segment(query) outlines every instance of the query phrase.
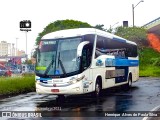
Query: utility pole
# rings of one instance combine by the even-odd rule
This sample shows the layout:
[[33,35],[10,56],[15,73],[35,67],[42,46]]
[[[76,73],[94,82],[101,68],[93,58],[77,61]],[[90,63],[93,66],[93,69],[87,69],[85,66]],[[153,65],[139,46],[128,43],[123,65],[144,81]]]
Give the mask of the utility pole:
[[28,60],[27,47],[27,32],[29,31],[25,31],[26,35],[26,59]]
[[18,38],[16,38],[16,56],[18,56],[18,47],[17,42]]

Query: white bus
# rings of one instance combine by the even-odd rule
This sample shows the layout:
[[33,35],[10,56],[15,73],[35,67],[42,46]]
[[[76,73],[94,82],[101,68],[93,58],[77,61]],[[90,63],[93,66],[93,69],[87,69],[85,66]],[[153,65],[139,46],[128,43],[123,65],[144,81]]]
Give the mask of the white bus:
[[136,43],[129,41],[125,39],[109,33],[99,30],[92,28],[79,28],[75,29],[64,30],[53,32],[46,35],[41,39],[39,46],[37,50],[37,56],[35,72],[36,74],[36,92],[40,94],[52,94],[60,96],[68,95],[83,94],[93,92],[95,96],[99,96],[102,89],[108,88],[121,85],[125,85],[130,88],[131,84],[139,79],[139,60],[137,52],[137,47]]

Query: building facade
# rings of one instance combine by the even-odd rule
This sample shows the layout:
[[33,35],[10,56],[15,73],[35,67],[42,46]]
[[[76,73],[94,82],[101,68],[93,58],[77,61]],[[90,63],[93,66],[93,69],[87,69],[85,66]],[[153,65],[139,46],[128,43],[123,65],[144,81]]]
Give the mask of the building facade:
[[25,51],[21,50],[18,50],[17,52],[17,56],[24,56],[25,55]]
[[0,44],[0,56],[8,56],[9,50],[9,44],[5,41],[1,41]]
[[16,53],[16,51],[15,47],[13,43],[7,43],[7,41],[1,41],[0,44],[0,56],[15,56],[19,53]]

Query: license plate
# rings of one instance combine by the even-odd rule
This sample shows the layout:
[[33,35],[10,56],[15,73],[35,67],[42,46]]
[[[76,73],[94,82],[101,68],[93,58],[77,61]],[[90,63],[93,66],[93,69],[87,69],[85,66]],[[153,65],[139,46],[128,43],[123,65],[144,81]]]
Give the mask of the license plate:
[[51,92],[59,92],[59,89],[51,89]]
[[58,83],[63,82],[63,79],[55,79],[51,81],[54,83]]

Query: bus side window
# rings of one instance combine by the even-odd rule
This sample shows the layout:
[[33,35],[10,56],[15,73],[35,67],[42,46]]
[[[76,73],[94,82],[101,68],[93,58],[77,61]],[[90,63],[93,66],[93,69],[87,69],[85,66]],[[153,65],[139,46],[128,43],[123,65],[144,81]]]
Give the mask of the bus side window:
[[122,51],[121,54],[124,59],[125,57],[125,51]]
[[123,58],[125,58],[125,50],[121,49],[119,49],[118,53],[118,57]]
[[126,48],[125,52],[125,56],[128,57],[128,48]]
[[97,36],[96,49],[95,54],[95,58],[96,58],[102,54],[99,50],[105,49],[104,48],[104,41],[103,43],[104,39],[104,38],[100,36]]

